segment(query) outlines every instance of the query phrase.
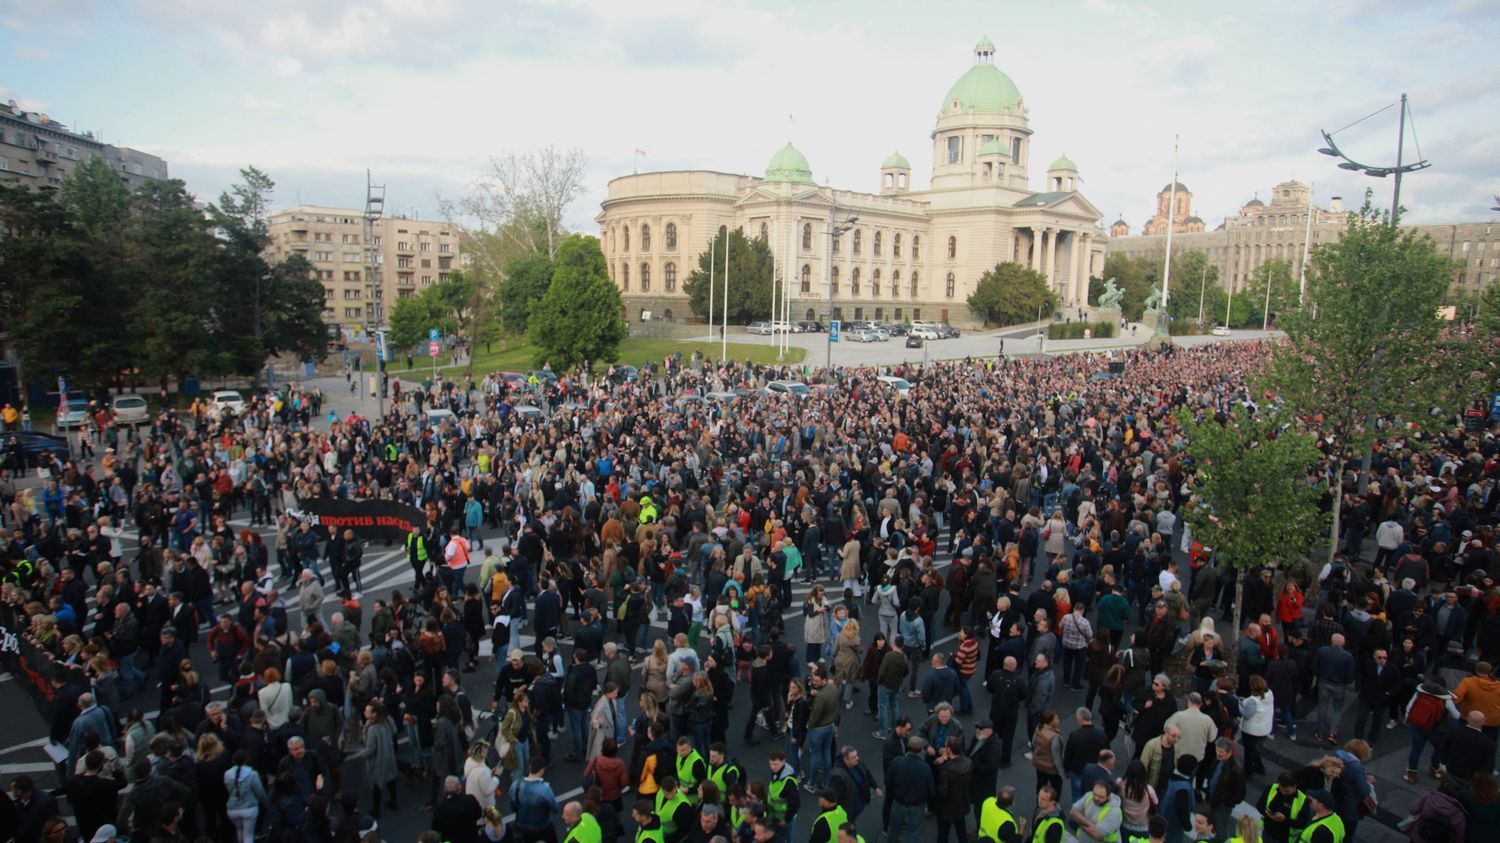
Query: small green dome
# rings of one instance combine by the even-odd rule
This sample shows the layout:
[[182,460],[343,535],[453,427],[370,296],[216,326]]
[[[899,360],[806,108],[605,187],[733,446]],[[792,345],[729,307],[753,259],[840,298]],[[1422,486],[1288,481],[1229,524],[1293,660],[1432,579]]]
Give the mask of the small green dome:
[[908,160],[898,151],[893,153],[882,163],[882,169],[911,169]]
[[984,142],[979,148],[977,153],[980,157],[994,154],[1003,155],[1008,153],[1007,147],[1003,144],[1001,139],[997,136],[988,141]]
[[994,45],[986,38],[975,47],[975,64],[953,84],[941,105],[940,117],[958,113],[1002,114],[1015,110],[1020,103],[1021,95],[1015,84],[1008,76],[993,65]]
[[789,141],[786,146],[777,152],[770,161],[765,172],[764,181],[776,183],[785,182],[815,184],[809,162]]
[[1048,169],[1049,171],[1064,170],[1078,172],[1078,167],[1074,162],[1064,154],[1053,162]]

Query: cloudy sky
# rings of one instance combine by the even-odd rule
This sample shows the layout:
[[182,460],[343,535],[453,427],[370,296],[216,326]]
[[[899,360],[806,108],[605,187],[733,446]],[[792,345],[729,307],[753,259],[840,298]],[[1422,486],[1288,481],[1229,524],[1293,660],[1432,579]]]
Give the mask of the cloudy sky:
[[[1029,108],[1037,168],[1065,153],[1080,165],[1084,191],[1110,222],[1121,213],[1137,229],[1171,175],[1173,135],[1181,136],[1180,178],[1195,194],[1194,210],[1212,226],[1282,179],[1312,181],[1320,204],[1337,194],[1351,204],[1372,184],[1379,204],[1390,202],[1390,184],[1342,172],[1317,152],[1320,128],[1338,129],[1410,93],[1416,134],[1407,142],[1434,166],[1405,180],[1402,196],[1412,222],[1500,221],[1490,209],[1500,185],[1500,6],[1495,0],[1260,0],[1232,4],[1158,0],[1058,0],[1048,3],[734,0],[320,0],[0,0],[0,94],[76,127],[162,155],[199,196],[214,198],[246,163],[269,171],[277,183],[276,204],[363,205],[365,168],[387,186],[387,209],[435,216],[439,195],[457,196],[482,173],[489,155],[553,145],[582,148],[590,161],[584,196],[568,211],[571,226],[590,230],[609,177],[630,173],[636,148],[642,169],[706,168],[760,174],[772,153],[790,139],[808,156],[818,181],[874,192],[880,162],[894,149],[911,159],[918,188],[931,175],[930,131],[945,90],[973,63],[972,46],[986,34],[997,44],[996,64],[1016,82]],[[1368,164],[1394,162],[1397,119],[1391,109],[1338,135],[1342,147]]]

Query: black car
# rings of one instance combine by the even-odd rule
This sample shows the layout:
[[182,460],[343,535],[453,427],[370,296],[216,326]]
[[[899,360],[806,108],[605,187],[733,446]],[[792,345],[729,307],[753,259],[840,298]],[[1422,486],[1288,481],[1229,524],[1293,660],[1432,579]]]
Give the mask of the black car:
[[907,336],[910,332],[910,325],[898,323],[886,326],[886,330],[892,337],[901,336]]
[[909,334],[906,338],[905,343],[905,347],[910,348],[922,348],[924,344],[924,340],[919,336],[915,334]]
[[821,333],[826,331],[825,327],[822,323],[815,321],[800,321],[795,324],[807,333]]
[[69,442],[63,437],[35,432],[14,431],[0,435],[0,443],[4,443],[4,452],[9,453],[12,448],[11,441],[13,437],[17,444],[16,448],[25,466],[30,467],[40,464],[41,456],[48,453],[55,454],[60,460],[68,460],[71,456]]
[[958,338],[960,335],[960,329],[951,326],[944,325],[940,330],[944,338]]

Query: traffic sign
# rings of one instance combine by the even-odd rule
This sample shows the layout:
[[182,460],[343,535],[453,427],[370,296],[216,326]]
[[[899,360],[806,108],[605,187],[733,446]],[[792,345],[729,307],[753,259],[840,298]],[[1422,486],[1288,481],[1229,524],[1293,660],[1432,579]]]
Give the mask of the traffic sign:
[[428,355],[434,358],[440,356],[441,350],[441,342],[434,340],[429,342],[428,347]]
[[431,328],[428,333],[429,341],[436,342],[441,339],[441,331],[437,328]]
[[831,320],[829,324],[829,342],[840,342],[840,337],[841,324],[840,320]]

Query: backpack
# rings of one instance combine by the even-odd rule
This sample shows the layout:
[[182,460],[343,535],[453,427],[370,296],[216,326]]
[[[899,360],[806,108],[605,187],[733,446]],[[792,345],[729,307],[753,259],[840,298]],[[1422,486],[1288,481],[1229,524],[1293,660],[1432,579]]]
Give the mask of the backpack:
[[1435,729],[1442,721],[1446,713],[1444,701],[1438,697],[1419,690],[1412,703],[1406,718],[1407,723],[1422,729],[1429,730]]

